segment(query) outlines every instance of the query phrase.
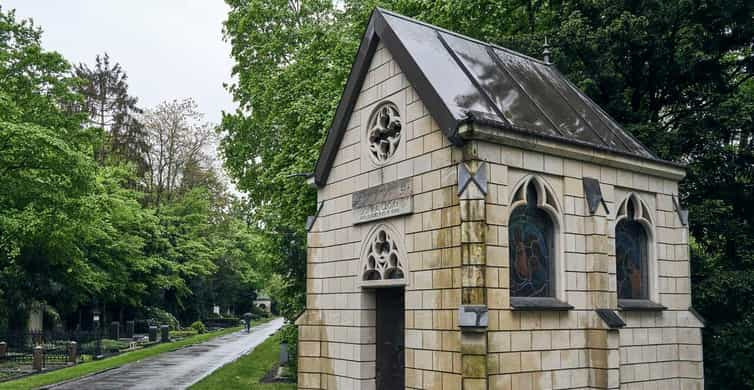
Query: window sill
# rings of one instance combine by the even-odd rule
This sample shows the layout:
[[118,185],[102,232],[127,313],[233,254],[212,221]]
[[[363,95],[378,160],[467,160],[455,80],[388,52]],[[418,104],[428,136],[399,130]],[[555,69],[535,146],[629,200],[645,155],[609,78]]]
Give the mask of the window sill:
[[618,305],[619,309],[623,311],[660,311],[668,309],[660,304],[644,299],[618,299]]
[[510,297],[510,304],[513,310],[524,311],[534,311],[538,310],[549,311],[566,311],[575,308],[571,305],[554,298],[530,297]]

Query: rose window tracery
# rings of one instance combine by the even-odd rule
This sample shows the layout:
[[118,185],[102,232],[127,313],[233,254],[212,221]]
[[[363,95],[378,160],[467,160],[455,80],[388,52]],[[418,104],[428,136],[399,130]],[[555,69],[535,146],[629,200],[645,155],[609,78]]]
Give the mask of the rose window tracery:
[[376,163],[383,163],[390,159],[395,153],[400,142],[402,129],[401,119],[397,108],[394,104],[388,102],[377,107],[371,116],[368,127],[369,151]]
[[393,279],[404,279],[404,274],[400,251],[394,237],[385,229],[378,229],[371,237],[368,243],[362,276],[364,281],[373,281]]

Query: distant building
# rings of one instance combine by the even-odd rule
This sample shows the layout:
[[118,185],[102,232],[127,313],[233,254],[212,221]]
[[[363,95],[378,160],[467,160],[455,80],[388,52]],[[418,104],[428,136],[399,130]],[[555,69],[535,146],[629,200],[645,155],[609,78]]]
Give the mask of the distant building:
[[267,312],[271,312],[271,308],[272,302],[270,297],[264,294],[259,294],[255,300],[253,302],[254,306],[258,307],[263,310]]
[[379,9],[372,14],[311,181],[317,188],[317,214],[308,220],[307,309],[299,318],[299,389],[696,389],[703,389],[701,320],[691,307],[687,213],[678,203],[678,182],[686,175],[682,165],[659,159],[548,63]]

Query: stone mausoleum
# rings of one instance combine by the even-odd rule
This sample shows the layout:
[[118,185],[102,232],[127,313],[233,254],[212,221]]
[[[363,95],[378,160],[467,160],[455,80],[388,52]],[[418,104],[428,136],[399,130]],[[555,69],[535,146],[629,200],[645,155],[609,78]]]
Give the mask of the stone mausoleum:
[[701,320],[691,307],[687,213],[678,202],[678,183],[684,176],[684,166],[658,158],[544,60],[539,60],[377,8],[369,22],[311,181],[318,188],[318,211],[308,221],[307,308],[300,318],[299,389],[519,389],[703,389]]

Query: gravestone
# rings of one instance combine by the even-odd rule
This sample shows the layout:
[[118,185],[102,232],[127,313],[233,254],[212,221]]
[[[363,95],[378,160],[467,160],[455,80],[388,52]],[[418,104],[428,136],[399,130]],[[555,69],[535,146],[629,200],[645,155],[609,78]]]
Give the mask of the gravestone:
[[289,357],[288,348],[288,344],[284,342],[280,344],[279,362],[280,366],[288,364]]
[[32,304],[29,312],[28,329],[31,332],[35,332],[43,330],[43,313],[44,305],[39,303]]
[[68,363],[71,364],[76,364],[77,360],[78,348],[77,343],[74,341],[70,341],[67,348],[68,359]]
[[169,336],[169,326],[167,325],[161,325],[160,329],[161,331],[161,342],[165,343],[170,341]]
[[133,338],[135,331],[135,321],[127,321],[126,324],[125,333],[125,337],[128,338]]
[[116,340],[118,340],[120,335],[120,323],[114,320],[111,324],[109,334],[109,338]]
[[38,345],[33,349],[32,366],[32,368],[36,371],[41,371],[43,367],[43,357],[44,351],[42,346]]
[[148,332],[149,340],[150,342],[154,342],[157,341],[157,327],[155,326],[149,326]]

